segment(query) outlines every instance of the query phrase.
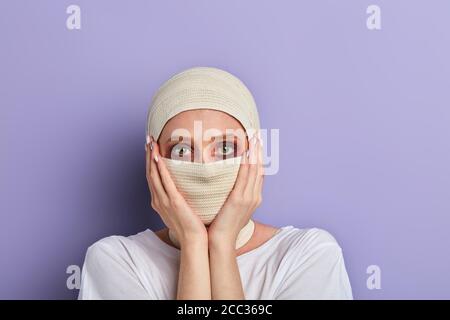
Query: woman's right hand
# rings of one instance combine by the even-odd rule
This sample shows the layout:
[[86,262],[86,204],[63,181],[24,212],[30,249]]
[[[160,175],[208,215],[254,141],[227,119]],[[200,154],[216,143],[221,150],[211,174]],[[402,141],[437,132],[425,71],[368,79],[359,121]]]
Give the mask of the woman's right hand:
[[148,184],[151,194],[151,206],[160,216],[167,227],[176,233],[177,238],[183,248],[183,243],[195,241],[208,242],[208,234],[205,225],[189,206],[182,195],[178,191],[165,165],[164,161],[161,161],[161,156],[159,152],[159,147],[152,137],[147,139],[146,150],[146,175]]

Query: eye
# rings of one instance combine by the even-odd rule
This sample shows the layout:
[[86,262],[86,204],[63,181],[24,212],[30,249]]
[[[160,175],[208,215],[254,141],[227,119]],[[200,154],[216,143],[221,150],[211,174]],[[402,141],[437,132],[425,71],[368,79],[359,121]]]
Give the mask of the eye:
[[231,157],[235,154],[236,147],[234,142],[224,141],[217,143],[216,151],[217,150],[216,154],[217,158],[221,158],[223,159]]
[[183,160],[191,160],[191,148],[189,145],[183,144],[178,144],[174,146],[173,146],[171,150],[171,157],[172,159]]

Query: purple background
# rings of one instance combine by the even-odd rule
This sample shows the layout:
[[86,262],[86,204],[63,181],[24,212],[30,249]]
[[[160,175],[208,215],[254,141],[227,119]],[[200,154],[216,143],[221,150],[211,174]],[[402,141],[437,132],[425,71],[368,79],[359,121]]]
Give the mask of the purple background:
[[[348,1],[166,1],[15,1],[0,1],[0,298],[75,298],[78,291],[66,289],[66,266],[73,264],[82,265],[86,248],[99,238],[113,234],[126,235],[163,226],[150,207],[144,169],[144,137],[147,108],[155,89],[171,75],[185,68],[200,65],[224,68],[240,77],[252,91],[258,104],[263,128],[280,128],[280,173],[266,178],[263,203],[254,218],[279,226],[320,227],[332,232],[342,246],[355,297],[360,299],[425,298],[450,298],[449,214],[450,210],[450,2],[446,0]],[[366,27],[366,9],[369,4],[379,4],[382,11],[382,31],[369,31]],[[66,30],[66,7],[74,3],[82,7],[82,30]],[[366,268],[372,264],[379,265],[382,271],[381,290],[368,290]]]

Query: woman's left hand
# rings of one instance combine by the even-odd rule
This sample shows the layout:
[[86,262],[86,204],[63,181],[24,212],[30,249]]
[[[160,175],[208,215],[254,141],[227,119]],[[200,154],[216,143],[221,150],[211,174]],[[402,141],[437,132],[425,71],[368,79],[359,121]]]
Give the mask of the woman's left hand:
[[210,243],[226,243],[234,247],[237,237],[241,229],[246,225],[256,209],[262,203],[262,190],[264,171],[262,156],[262,147],[260,139],[255,135],[249,140],[249,156],[247,157],[245,151],[242,157],[239,172],[234,186],[227,199],[219,212],[208,228],[208,239]]

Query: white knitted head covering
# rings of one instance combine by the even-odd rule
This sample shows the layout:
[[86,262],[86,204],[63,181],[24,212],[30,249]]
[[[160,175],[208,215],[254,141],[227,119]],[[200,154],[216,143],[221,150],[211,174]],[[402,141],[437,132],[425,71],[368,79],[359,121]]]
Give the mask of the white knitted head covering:
[[[221,111],[231,115],[241,123],[249,138],[260,129],[259,118],[255,102],[252,95],[243,82],[233,75],[221,69],[208,67],[194,67],[181,72],[173,76],[160,87],[154,96],[148,113],[147,134],[157,141],[167,121],[179,113],[184,111],[196,109],[211,109]],[[240,160],[227,159],[210,163],[198,163],[162,158],[166,165],[178,189],[190,205],[206,225],[210,224],[225,201],[233,186],[238,173]],[[250,219],[247,225],[243,227],[236,240],[236,248],[243,246],[252,236],[254,229],[254,222]],[[169,236],[175,245],[179,246],[176,234],[169,229]]]
[[226,71],[217,68],[207,67],[194,67],[181,72],[173,76],[160,87],[152,99],[151,107],[148,112],[147,133],[152,136],[157,140],[164,126],[168,120],[177,114],[183,111],[197,109],[212,109],[222,111],[231,115],[239,121],[247,132],[251,134],[251,132],[260,129],[260,123],[257,109],[253,96],[243,82],[233,75]]

